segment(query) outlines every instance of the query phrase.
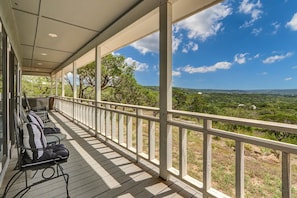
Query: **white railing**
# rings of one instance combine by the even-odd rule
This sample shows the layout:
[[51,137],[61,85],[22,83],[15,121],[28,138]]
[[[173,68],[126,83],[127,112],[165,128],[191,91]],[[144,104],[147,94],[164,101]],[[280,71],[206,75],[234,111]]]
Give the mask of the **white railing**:
[[[253,166],[245,167],[248,157],[245,153],[251,152],[251,147],[258,147],[271,150],[280,155],[279,166],[280,184],[275,188],[279,188],[279,196],[291,198],[293,193],[297,193],[297,187],[292,185],[292,176],[297,184],[297,173],[292,174],[292,162],[297,160],[297,146],[295,145],[242,134],[239,133],[235,130],[224,130],[220,129],[221,124],[236,126],[252,127],[254,131],[269,130],[297,134],[297,126],[288,124],[222,116],[189,112],[172,110],[167,113],[171,119],[166,122],[170,130],[167,141],[172,148],[167,155],[169,156],[169,167],[167,171],[172,175],[178,178],[202,192],[204,197],[244,197],[247,184],[245,184],[247,170],[253,171]],[[159,116],[159,109],[157,108],[129,105],[107,102],[96,102],[89,100],[56,97],[55,100],[55,109],[79,123],[94,131],[96,135],[101,135],[108,140],[112,141],[134,153],[137,159],[142,158],[159,167],[159,127],[160,123]],[[234,170],[234,190],[216,186],[220,186],[220,184],[213,185],[212,178],[216,168],[214,164],[221,163],[216,161],[215,156],[221,156],[232,157],[231,163]],[[225,151],[219,150],[217,144],[221,144],[222,141],[215,142],[214,137],[217,139],[222,139],[229,144],[229,154]],[[255,162],[254,168],[261,166],[266,162],[259,160]],[[220,172],[223,178],[229,170]],[[201,166],[200,171],[194,171],[199,166]],[[294,170],[297,170],[297,165],[294,163]],[[192,159],[188,160],[190,155],[192,155]],[[201,164],[199,165],[200,158]]]

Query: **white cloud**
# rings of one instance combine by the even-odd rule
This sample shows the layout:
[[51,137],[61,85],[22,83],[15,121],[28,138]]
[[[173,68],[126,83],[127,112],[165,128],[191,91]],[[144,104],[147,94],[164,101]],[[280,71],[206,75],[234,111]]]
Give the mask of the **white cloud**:
[[242,53],[240,54],[236,54],[234,57],[234,61],[239,64],[243,64],[246,63],[246,56],[249,54],[247,53]]
[[289,81],[293,79],[292,77],[288,77],[284,79],[285,81]]
[[[172,39],[172,52],[175,53],[178,49],[179,46],[182,42],[182,37],[181,36],[177,37],[176,38],[175,34],[173,34]],[[159,44],[160,43],[156,44],[159,45]]]
[[261,28],[253,28],[252,32],[251,33],[256,36],[257,36],[261,33],[263,29]]
[[273,30],[272,34],[276,34],[278,31],[280,27],[281,26],[279,22],[274,22],[271,24],[274,28],[274,32]]
[[268,73],[267,72],[264,72],[260,73],[260,75],[268,75]]
[[127,65],[131,65],[135,66],[135,71],[146,71],[149,67],[146,63],[142,63],[135,60],[130,57],[129,57],[125,59],[125,63],[129,64]]
[[177,28],[180,29],[184,29],[188,31],[188,38],[190,39],[194,39],[198,38],[204,41],[209,37],[217,34],[217,32],[223,29],[223,24],[221,21],[228,16],[232,14],[232,8],[229,6],[221,3],[192,16],[176,24]]
[[188,65],[179,69],[181,70],[188,73],[192,74],[193,73],[201,73],[214,72],[221,69],[226,70],[230,69],[232,65],[232,63],[228,62],[219,62],[214,65],[210,66],[207,66],[195,67]]
[[142,39],[135,42],[130,45],[131,46],[138,50],[140,53],[145,54],[149,52],[158,53],[159,51],[159,44],[158,46],[159,40],[159,34],[160,33],[156,32]]
[[[141,53],[141,54],[145,54],[150,52],[153,53],[159,53],[159,32],[156,32],[146,37],[131,44],[129,44]],[[182,42],[182,37],[180,36],[178,37],[173,34],[172,39],[172,52],[175,53]]]
[[255,59],[260,57],[260,54],[256,54],[254,57]]
[[264,64],[270,64],[281,60],[287,58],[291,56],[292,54],[293,53],[289,52],[283,55],[277,55],[271,56],[262,61]]
[[297,69],[297,66],[293,66],[292,69]]
[[181,76],[181,72],[179,71],[172,71],[172,76]]
[[[197,14],[190,17],[178,23],[173,26],[172,51],[174,53],[177,51],[183,40],[183,36],[180,32],[181,28],[182,29],[186,30],[188,35],[187,35],[189,39],[194,39],[198,38],[204,41],[209,37],[217,34],[217,32],[223,30],[223,24],[221,21],[228,16],[232,14],[232,7],[221,3]],[[159,32],[156,32],[142,39],[135,42],[130,45],[141,53],[143,54],[150,53],[159,53]],[[198,44],[191,41],[186,45],[184,45],[182,50],[185,54],[190,51],[198,51]]]
[[184,45],[182,51],[183,53],[187,53],[191,50],[192,51],[197,51],[199,47],[198,48],[198,44],[191,41],[189,43]]
[[257,20],[261,18],[261,14],[264,12],[260,9],[262,8],[262,4],[261,4],[260,0],[257,0],[256,2],[253,0],[243,0],[240,5],[239,8],[239,12],[244,14],[252,16],[250,20],[245,22],[241,27],[246,28],[244,27],[249,27]]
[[297,31],[297,13],[295,13],[292,18],[286,25],[286,27],[287,27],[294,31]]

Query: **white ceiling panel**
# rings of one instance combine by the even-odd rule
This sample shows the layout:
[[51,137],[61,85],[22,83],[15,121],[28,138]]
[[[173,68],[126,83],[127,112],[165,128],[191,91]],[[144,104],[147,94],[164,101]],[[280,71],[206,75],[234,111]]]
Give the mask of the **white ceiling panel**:
[[30,66],[31,64],[31,59],[24,59],[23,62],[24,65]]
[[48,76],[48,75],[51,71],[51,69],[47,69],[35,67],[23,67],[22,70],[22,74],[25,75],[33,75],[44,76]]
[[[97,34],[97,32],[92,31],[75,26],[63,23],[49,19],[45,18],[40,18],[39,22],[38,31],[36,39],[36,46],[38,47],[42,47],[59,51],[74,52]],[[48,35],[49,33],[53,33],[57,35],[57,37],[53,38]]]
[[36,30],[37,22],[37,18],[39,18],[35,15],[24,12],[22,12],[18,10],[14,10],[14,14],[16,18],[17,26],[19,31],[20,41],[21,45],[29,45],[33,46],[34,44]]
[[27,72],[26,71],[42,72],[50,72],[51,70],[51,69],[39,67],[40,68],[34,67],[23,67],[23,71]]
[[[65,52],[63,52],[41,48],[36,47],[34,50],[34,55],[33,53],[34,59],[35,60],[44,61],[53,62],[57,62],[61,63],[62,62],[66,59],[71,55],[71,53]],[[44,54],[46,55],[43,55]]]
[[39,6],[40,0],[12,0],[11,3],[12,1],[12,6],[15,10],[16,9],[22,10],[28,13],[32,13],[33,14],[38,15],[39,11]]
[[23,56],[24,59],[31,59],[32,57],[33,49],[34,48],[30,46],[26,46],[22,45],[21,48],[21,49]]
[[55,68],[59,63],[60,62],[51,62],[47,61],[35,60],[34,62],[33,60],[33,65],[38,65],[39,67],[37,68],[42,68],[51,69]]
[[89,0],[85,1],[81,0],[43,0],[41,3],[42,16],[45,16],[50,18],[59,20],[67,23],[94,30],[99,31],[105,28],[110,25],[110,24],[132,7],[141,0]]

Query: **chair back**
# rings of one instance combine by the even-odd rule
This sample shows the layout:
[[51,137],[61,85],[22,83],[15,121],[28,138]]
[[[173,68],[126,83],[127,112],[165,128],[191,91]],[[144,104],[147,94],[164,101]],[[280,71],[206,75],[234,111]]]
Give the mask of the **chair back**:
[[15,169],[19,169],[21,167],[22,161],[22,156],[25,151],[21,148],[23,148],[23,146],[22,129],[23,121],[20,116],[20,114],[19,116],[15,110],[14,113],[14,130],[15,136],[14,134],[15,140],[17,151],[18,158],[17,163]]
[[31,107],[28,99],[25,92],[23,92],[24,98],[24,102],[23,107],[28,111],[32,110],[32,108]]

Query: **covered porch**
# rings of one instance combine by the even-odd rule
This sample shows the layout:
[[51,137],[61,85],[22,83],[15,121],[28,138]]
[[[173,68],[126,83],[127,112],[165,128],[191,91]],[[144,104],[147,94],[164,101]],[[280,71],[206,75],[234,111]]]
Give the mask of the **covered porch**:
[[[103,141],[95,137],[88,129],[78,125],[58,112],[50,112],[51,118],[67,137],[63,142],[70,151],[70,157],[67,163],[62,165],[66,172],[70,175],[69,188],[70,197],[202,197],[201,193],[178,180],[173,178],[167,181],[160,178],[158,174],[158,167],[155,166],[143,160],[137,161],[134,154],[114,144],[110,141]],[[24,197],[65,197],[65,183],[62,177],[33,187]],[[16,157],[14,154],[0,190],[2,195],[5,185],[15,171],[13,169],[16,163]],[[8,198],[18,191],[24,184],[24,179],[23,177],[11,188]],[[39,176],[39,175],[36,176],[36,180]]]
[[[161,168],[160,143],[160,130],[159,109],[157,108],[106,102],[97,103],[93,100],[76,99],[64,97],[55,97],[54,109],[51,113],[51,117],[67,136],[67,139],[62,142],[70,149],[71,156],[69,162],[63,166],[70,175],[69,191],[71,196],[84,197],[115,197],[119,196],[148,197],[158,196],[163,197],[236,197],[253,196],[254,189],[284,197],[295,197],[297,177],[297,150],[295,145],[237,133],[231,126],[229,131],[219,129],[218,122],[238,127],[242,126],[289,133],[295,133],[296,125],[231,117],[189,112],[173,110],[169,112],[173,119],[167,122],[171,130],[170,137],[167,142],[170,147],[167,152],[168,176],[166,180],[161,179],[160,174]],[[37,186],[32,192],[41,193],[49,193],[52,185],[46,184]],[[63,180],[59,180],[59,196],[65,196],[65,188]],[[259,154],[259,150],[274,151],[278,158],[271,158],[270,152],[266,155]],[[12,172],[8,172],[7,176],[3,181],[7,181]],[[263,178],[256,174],[261,174],[271,179]],[[256,178],[262,185],[253,182]],[[14,166],[15,162],[11,162],[10,169]],[[223,187],[229,185],[228,189]],[[222,147],[221,144],[228,144]],[[224,178],[232,178],[228,180]]]
[[[48,0],[37,0],[27,4],[22,1],[2,1],[0,7],[1,19],[2,47],[2,79],[3,85],[1,104],[3,108],[3,128],[2,132],[4,145],[0,177],[2,190],[10,177],[15,163],[15,156],[9,154],[14,152],[13,121],[13,111],[20,107],[22,94],[21,85],[21,76],[25,74],[41,76],[43,75],[52,77],[52,94],[55,99],[54,106],[55,112],[51,112],[51,117],[68,137],[63,142],[71,151],[69,162],[63,165],[65,169],[70,175],[69,191],[71,197],[245,197],[247,194],[253,196],[253,191],[245,190],[252,184],[247,182],[247,173],[253,171],[258,166],[265,166],[266,161],[250,160],[249,152],[255,147],[276,151],[279,157],[275,169],[277,181],[276,189],[279,197],[290,198],[295,196],[297,180],[296,169],[297,149],[296,145],[240,134],[233,129],[239,126],[297,134],[297,125],[238,118],[174,110],[172,106],[172,24],[220,2],[219,0],[205,0],[201,1],[191,0],[128,0],[116,6],[113,1],[93,1],[83,10],[79,9],[86,3],[81,1],[63,1],[57,10],[58,1]],[[146,107],[101,101],[100,79],[101,58],[116,50],[159,30],[159,94],[160,102],[158,107]],[[75,80],[78,68],[92,61],[96,62],[96,88],[95,101],[78,98],[74,87],[73,97],[64,97],[64,76],[69,72],[73,73],[73,85],[76,86]],[[65,197],[64,181],[54,182],[56,180],[36,186],[25,197]],[[224,154],[231,168],[217,167],[221,162],[218,157]],[[224,181],[219,178],[231,177],[231,189],[224,188]],[[229,150],[222,150],[217,145],[217,139],[223,139]],[[226,130],[222,130],[218,124],[227,124],[233,126]],[[21,182],[12,189],[17,190]],[[53,37],[59,39],[53,42]],[[58,90],[59,82],[62,88]],[[74,10],[68,11],[69,6]]]

